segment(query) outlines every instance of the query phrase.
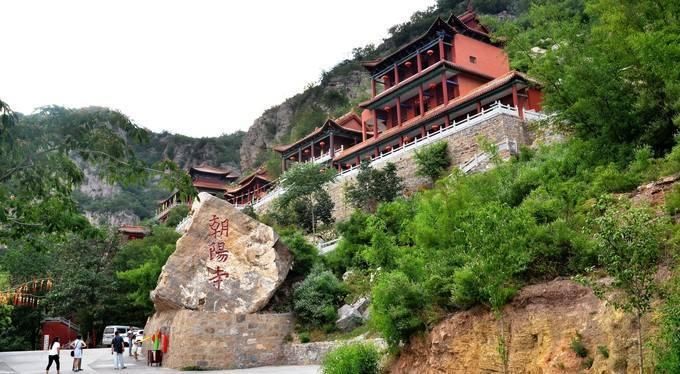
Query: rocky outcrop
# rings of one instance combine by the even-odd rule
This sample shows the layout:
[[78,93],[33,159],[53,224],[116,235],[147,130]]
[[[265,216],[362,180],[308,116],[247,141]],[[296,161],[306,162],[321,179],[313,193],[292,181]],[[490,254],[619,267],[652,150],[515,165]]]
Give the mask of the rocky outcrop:
[[[589,373],[637,373],[635,333],[635,325],[632,319],[599,299],[588,289],[568,280],[556,280],[548,283],[529,286],[521,290],[512,303],[503,308],[502,319],[497,319],[487,309],[477,308],[454,314],[440,323],[424,336],[415,338],[402,351],[401,355],[392,365],[392,373],[479,373],[502,372],[502,363],[498,349],[502,321],[507,348],[509,373],[580,373],[590,365]],[[570,346],[578,336],[588,352],[587,357],[579,357]],[[599,352],[607,349],[607,357]],[[649,327],[649,321],[642,322]]]
[[354,105],[364,98],[368,97],[370,82],[368,74],[361,68],[357,66],[346,73],[336,72],[323,79],[319,85],[308,88],[302,93],[287,99],[282,103],[267,110],[258,118],[248,130],[242,142],[240,150],[240,162],[241,170],[255,169],[259,154],[282,142],[291,132],[296,113],[307,110],[313,107],[318,108],[330,116],[334,114],[338,115],[339,105],[346,106],[346,102],[340,103],[325,98],[338,94],[345,98],[350,104]]
[[175,252],[168,259],[159,278],[157,287],[151,295],[157,311],[173,309],[186,309],[202,311],[241,313],[254,313],[264,307],[280,284],[284,281],[291,265],[292,256],[272,228],[261,223],[244,214],[225,201],[202,192],[198,197],[200,202],[192,217],[192,221],[185,234],[178,240]]
[[350,331],[360,325],[368,319],[368,308],[370,303],[367,297],[362,297],[352,304],[346,304],[337,310],[338,318],[335,323],[336,327],[341,331]]

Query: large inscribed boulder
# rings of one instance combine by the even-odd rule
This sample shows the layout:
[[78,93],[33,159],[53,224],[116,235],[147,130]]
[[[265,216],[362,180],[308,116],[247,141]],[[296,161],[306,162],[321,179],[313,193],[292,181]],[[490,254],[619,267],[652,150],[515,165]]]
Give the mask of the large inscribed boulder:
[[169,258],[160,275],[157,287],[151,294],[157,312],[166,310],[183,309],[214,312],[227,312],[240,314],[257,312],[265,306],[275,291],[284,280],[291,266],[292,256],[272,228],[257,221],[244,214],[225,201],[202,192],[198,197],[199,203],[192,216],[192,221],[183,236],[178,240],[175,251]]

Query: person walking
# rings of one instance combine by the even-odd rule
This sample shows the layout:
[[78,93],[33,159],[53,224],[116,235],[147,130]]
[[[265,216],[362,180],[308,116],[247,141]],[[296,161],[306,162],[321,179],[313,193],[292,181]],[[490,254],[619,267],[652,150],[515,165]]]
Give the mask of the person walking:
[[114,360],[114,370],[125,369],[123,357],[124,357],[124,341],[117,330],[111,344],[112,352],[111,350]]
[[131,326],[128,327],[127,338],[128,336],[129,357],[132,357],[132,351],[135,334],[133,331]]
[[57,374],[61,373],[60,372],[60,364],[59,360],[60,346],[60,341],[59,337],[55,337],[52,342],[48,354],[48,364],[46,368],[46,373],[49,373],[50,367],[54,361],[56,365]]
[[82,361],[83,349],[86,348],[86,343],[82,340],[82,336],[79,334],[73,344],[73,371],[75,372],[82,371],[81,365]]

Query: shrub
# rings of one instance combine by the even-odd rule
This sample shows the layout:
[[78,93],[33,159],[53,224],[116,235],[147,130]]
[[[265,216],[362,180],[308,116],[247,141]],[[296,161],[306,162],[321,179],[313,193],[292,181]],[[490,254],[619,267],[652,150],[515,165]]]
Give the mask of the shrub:
[[675,185],[672,190],[665,195],[665,209],[668,214],[672,216],[676,215],[676,214],[680,213],[680,185]]
[[586,357],[581,364],[582,368],[586,369],[590,369],[592,366],[594,362],[594,359],[591,357]]
[[290,276],[303,276],[309,273],[314,265],[320,262],[317,247],[307,242],[303,236],[298,231],[288,231],[286,232],[282,232],[282,239],[293,255],[293,267],[290,272]]
[[424,310],[429,303],[421,287],[413,282],[402,272],[386,273],[378,280],[372,291],[371,322],[393,348],[401,342],[406,341],[411,334],[424,329],[425,323],[423,318]]
[[428,178],[433,182],[436,180],[447,170],[451,163],[451,161],[447,151],[447,143],[442,141],[428,146],[418,151],[415,151],[414,157],[417,165],[417,175],[423,176]]
[[333,323],[337,317],[337,313],[336,309],[340,304],[346,294],[345,286],[329,271],[321,270],[323,268],[316,266],[304,281],[294,290],[293,301],[293,309],[299,322],[306,327],[322,327]]
[[588,356],[588,351],[586,347],[584,345],[579,334],[577,334],[577,336],[572,339],[570,346],[571,348],[579,357],[584,358]]
[[378,203],[392,201],[397,198],[403,188],[403,180],[397,175],[395,163],[387,163],[383,170],[373,169],[368,162],[362,162],[356,178],[356,182],[348,187],[345,192],[345,198],[351,206],[358,209],[362,209],[369,212],[373,212],[376,210]]
[[168,214],[167,219],[164,224],[169,227],[175,227],[190,213],[190,209],[187,205],[183,204],[172,208]]
[[607,347],[602,345],[601,345],[597,347],[597,349],[598,351],[603,358],[608,359],[609,357],[609,351]]
[[311,341],[309,332],[305,331],[301,332],[298,335],[299,338],[301,343],[307,343]]
[[327,354],[323,361],[322,370],[322,374],[378,374],[380,371],[380,365],[379,364],[381,356],[378,350],[374,345],[366,343],[354,343],[352,344],[344,345],[333,350]]

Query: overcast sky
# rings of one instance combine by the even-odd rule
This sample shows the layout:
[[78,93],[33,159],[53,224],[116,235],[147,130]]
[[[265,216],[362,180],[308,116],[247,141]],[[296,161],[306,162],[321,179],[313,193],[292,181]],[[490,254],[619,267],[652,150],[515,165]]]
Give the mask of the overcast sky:
[[132,1],[62,1],[0,0],[0,97],[17,111],[29,114],[36,107],[52,104],[74,107],[97,105],[121,110],[139,124],[155,131],[165,130],[196,137],[218,135],[248,128],[264,110],[303,90],[306,85],[317,81],[322,71],[351,56],[352,48],[379,42],[386,36],[389,26],[406,21],[413,12],[434,4],[435,0],[409,0],[169,1],[136,0]]

